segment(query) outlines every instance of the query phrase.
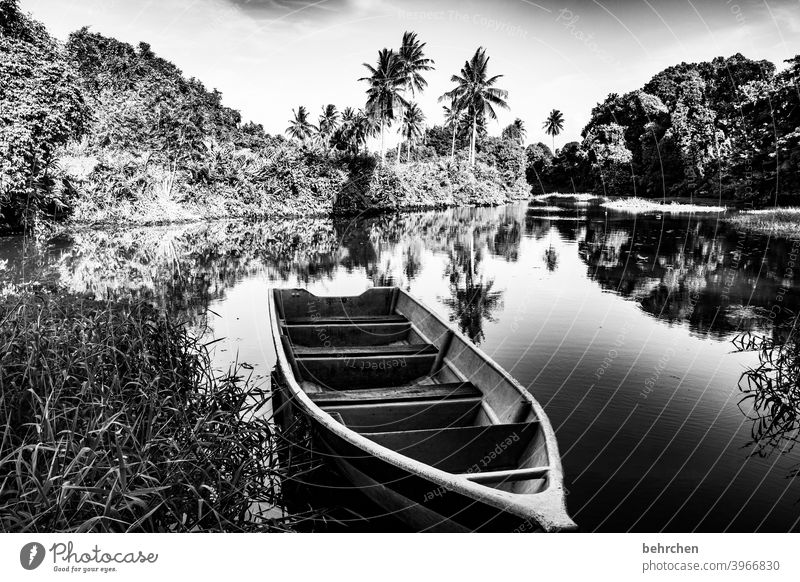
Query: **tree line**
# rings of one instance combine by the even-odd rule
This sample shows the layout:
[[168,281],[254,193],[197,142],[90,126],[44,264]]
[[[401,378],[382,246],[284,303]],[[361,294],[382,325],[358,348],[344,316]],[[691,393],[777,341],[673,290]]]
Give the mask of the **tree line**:
[[601,194],[636,195],[646,197],[705,196],[758,204],[769,201],[790,202],[800,191],[800,56],[789,59],[784,70],[776,73],[776,66],[765,60],[753,60],[737,54],[727,58],[718,57],[709,62],[682,63],[659,72],[640,89],[623,94],[613,93],[592,109],[589,121],[583,129],[580,142],[569,142],[557,152],[540,143],[527,146],[528,179],[537,191],[594,191]]
[[[442,127],[427,128],[425,114],[413,99],[428,86],[425,73],[434,70],[434,61],[425,55],[426,43],[420,41],[416,32],[406,31],[398,49],[380,49],[375,66],[364,62],[368,75],[357,80],[367,84],[365,105],[358,109],[347,107],[340,113],[334,104],[324,105],[316,123],[305,105],[294,109],[285,134],[302,143],[329,151],[333,149],[357,154],[366,148],[367,138],[379,138],[381,164],[386,160],[386,133],[396,123],[398,139],[395,161],[400,163],[402,147],[406,146],[406,160],[410,162],[412,149],[431,140],[436,141],[435,135]],[[438,98],[443,103],[444,127],[450,134],[449,158],[454,161],[457,149],[466,149],[469,165],[474,166],[481,146],[487,135],[487,122],[497,119],[497,109],[508,109],[508,91],[496,86],[503,74],[489,75],[489,58],[484,47],[479,47],[458,73],[450,76],[454,87]],[[526,133],[524,122],[518,118],[502,130],[501,138],[522,147]],[[562,131],[564,122],[562,113],[554,108],[544,125],[546,132],[554,137]],[[429,150],[418,155],[419,159],[444,156],[446,152]]]

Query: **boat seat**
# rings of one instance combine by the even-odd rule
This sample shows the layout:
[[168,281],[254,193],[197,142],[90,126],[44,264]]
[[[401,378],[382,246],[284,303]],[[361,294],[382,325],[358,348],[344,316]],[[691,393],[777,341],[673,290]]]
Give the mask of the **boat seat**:
[[380,402],[421,401],[435,401],[449,399],[474,398],[481,398],[482,394],[471,382],[460,383],[427,384],[421,384],[405,386],[394,386],[354,390],[336,391],[329,390],[307,394],[319,406],[342,404],[372,404]]
[[340,390],[393,386],[412,383],[428,376],[438,356],[434,353],[427,353],[358,355],[350,355],[339,357],[320,356],[314,357],[293,357],[300,373],[300,380],[311,381],[324,387]]
[[391,356],[437,354],[438,350],[433,344],[401,344],[354,346],[325,346],[317,347],[293,346],[294,353],[297,358],[320,357],[339,357],[346,358],[360,356]]
[[323,410],[328,413],[339,412],[347,427],[357,432],[368,433],[410,431],[425,429],[441,429],[456,427],[476,426],[476,420],[483,400],[479,397],[432,401],[428,400],[418,400],[374,403],[368,404],[337,403],[326,406]]
[[283,331],[290,337],[292,344],[312,347],[317,346],[353,346],[386,345],[406,340],[411,329],[411,323],[407,322],[375,323],[354,323],[346,322],[322,324],[288,325],[283,325]]
[[401,315],[391,314],[392,315],[356,315],[334,316],[302,317],[286,318],[284,321],[286,325],[326,325],[348,323],[352,324],[365,323],[404,323],[409,322],[407,318]]
[[538,422],[517,423],[481,426],[459,426],[443,428],[371,433],[361,432],[362,435],[379,444],[418,461],[448,472],[462,474],[517,469],[520,458],[538,429]]

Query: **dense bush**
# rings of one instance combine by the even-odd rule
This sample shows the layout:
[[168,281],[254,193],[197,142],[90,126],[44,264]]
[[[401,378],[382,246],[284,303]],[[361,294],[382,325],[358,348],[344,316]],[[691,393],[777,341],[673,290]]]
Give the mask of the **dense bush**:
[[342,213],[353,213],[369,211],[404,210],[464,205],[495,205],[527,197],[529,192],[527,184],[520,180],[509,183],[508,178],[498,167],[478,163],[472,168],[463,159],[451,164],[448,159],[396,165],[375,165],[351,169],[351,177],[337,198],[335,210]]
[[204,155],[204,142],[209,139],[249,141],[263,139],[258,127],[252,124],[240,129],[241,118],[239,112],[221,105],[221,94],[217,91],[208,91],[197,79],[186,79],[175,65],[155,55],[145,42],[135,47],[84,28],[71,34],[66,44],[66,51],[73,65],[80,74],[82,89],[94,112],[89,143],[97,147],[148,152],[159,162],[184,162]]
[[506,186],[512,189],[524,188],[527,161],[525,151],[518,140],[501,138],[490,136],[485,136],[478,142],[476,159],[488,166],[496,168],[501,175]]
[[61,190],[54,165],[58,148],[72,139],[78,138],[85,130],[88,114],[78,83],[78,77],[66,61],[61,50],[42,25],[21,14],[16,0],[0,0],[0,228],[31,228],[35,217],[40,210],[55,214],[63,204],[58,195]]
[[268,509],[279,501],[278,477],[274,464],[275,442],[269,420],[253,413],[264,405],[268,394],[231,373],[215,377],[206,349],[181,326],[142,304],[108,304],[71,295],[25,292],[0,301],[0,418],[5,430],[0,445],[0,530],[9,532],[210,531],[251,531],[283,527],[257,508]]

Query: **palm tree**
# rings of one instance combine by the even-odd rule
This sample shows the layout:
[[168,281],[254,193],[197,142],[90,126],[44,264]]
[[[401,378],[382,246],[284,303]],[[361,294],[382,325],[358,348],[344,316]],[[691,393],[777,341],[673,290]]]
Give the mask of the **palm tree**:
[[471,121],[472,126],[470,144],[470,164],[474,166],[478,122],[497,118],[495,107],[509,108],[506,100],[508,92],[493,86],[502,75],[497,75],[489,77],[487,72],[489,57],[487,58],[484,47],[479,47],[471,59],[466,62],[459,75],[453,75],[450,81],[456,83],[456,87],[442,96],[439,100],[448,99],[453,103],[457,103],[459,108],[464,110]]
[[527,133],[523,121],[519,118],[517,118],[502,131],[502,138],[515,141],[521,145],[524,143],[524,139]]
[[375,117],[368,114],[360,109],[355,115],[352,138],[355,148],[355,153],[358,153],[361,145],[366,146],[366,142],[367,138],[377,135],[378,127],[375,121]]
[[297,139],[304,143],[307,138],[311,137],[316,129],[314,125],[309,122],[308,117],[308,112],[304,106],[299,106],[297,110],[292,110],[294,119],[290,120],[290,124],[285,131],[290,137]]
[[319,122],[318,129],[321,137],[326,149],[329,147],[330,141],[339,124],[339,113],[332,103],[322,107],[322,113],[319,118]]
[[554,140],[555,136],[559,135],[563,129],[564,122],[563,113],[556,109],[553,109],[548,116],[543,126],[547,134],[552,136],[553,148],[553,153],[555,154]]
[[397,106],[403,104],[404,100],[400,94],[406,82],[406,78],[403,72],[402,62],[394,51],[390,49],[382,49],[379,53],[377,67],[364,63],[371,76],[359,78],[359,81],[366,81],[371,85],[367,91],[367,99],[366,108],[368,114],[379,120],[381,140],[381,162],[385,164],[385,128],[394,120],[394,111]]
[[411,103],[404,113],[401,126],[401,134],[407,143],[407,161],[410,161],[411,144],[416,144],[424,135],[425,127],[425,117],[422,111],[416,103]]
[[[402,91],[405,98],[405,93],[410,90],[412,98],[423,91],[427,86],[427,82],[423,76],[422,72],[433,70],[434,61],[426,57],[423,51],[426,44],[419,41],[415,32],[406,31],[403,36],[398,54],[401,63],[402,73],[404,80]],[[397,161],[399,164],[402,140],[398,140],[397,153]],[[403,109],[404,103],[400,102],[400,119],[404,118]]]
[[464,112],[459,108],[458,103],[453,102],[450,107],[447,106],[443,106],[445,117],[445,127],[452,127],[451,159],[452,162],[454,159],[456,135],[464,119]]

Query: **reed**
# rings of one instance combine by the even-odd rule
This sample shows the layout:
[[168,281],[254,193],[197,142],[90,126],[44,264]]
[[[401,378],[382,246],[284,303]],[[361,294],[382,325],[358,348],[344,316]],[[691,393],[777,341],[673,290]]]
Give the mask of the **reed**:
[[298,519],[281,512],[280,477],[273,423],[263,413],[270,394],[233,371],[214,375],[206,346],[181,325],[142,303],[109,304],[80,296],[29,291],[0,299],[0,511],[0,530],[8,532],[132,532],[257,531],[292,529]]
[[748,351],[758,353],[758,364],[744,369],[738,385],[743,397],[739,401],[740,408],[751,423],[752,446],[756,455],[767,456],[777,450],[787,454],[800,440],[800,317],[783,309],[780,321],[776,323],[771,335],[743,332],[732,341],[738,352]]

